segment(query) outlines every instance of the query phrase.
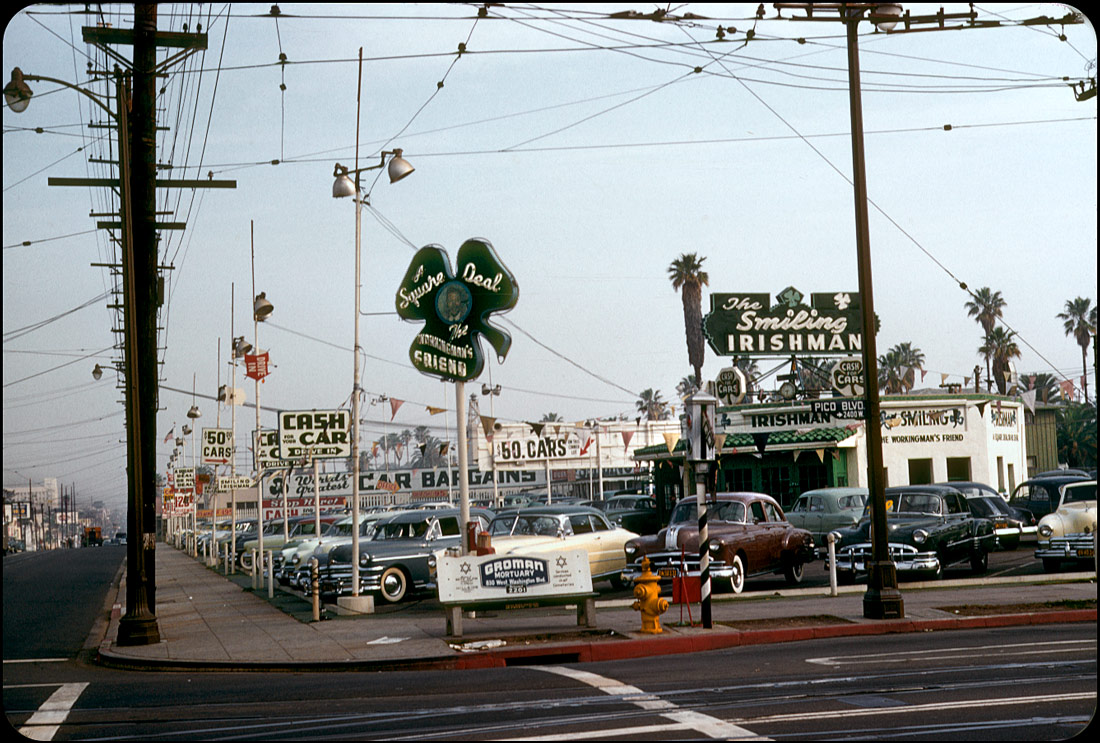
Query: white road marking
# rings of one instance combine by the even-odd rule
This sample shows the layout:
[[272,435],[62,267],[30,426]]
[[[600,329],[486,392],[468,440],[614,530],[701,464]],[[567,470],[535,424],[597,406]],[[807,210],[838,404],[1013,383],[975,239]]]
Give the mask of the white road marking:
[[66,719],[74,703],[89,683],[85,682],[61,684],[59,689],[50,696],[26,722],[17,732],[32,740],[47,741],[52,740],[59,727]]
[[10,660],[6,659],[2,661],[5,664],[35,663],[39,663],[68,662],[69,658],[38,658],[34,659],[14,659]]
[[401,637],[393,637],[383,636],[379,638],[368,642],[367,644],[373,645],[378,644],[397,644],[409,638]]
[[1010,698],[1001,698],[909,705],[897,707],[853,708],[831,711],[822,711],[735,719],[731,723],[749,723],[754,724],[804,721],[881,715],[935,712],[946,710],[1034,704],[1048,702],[1061,702],[1096,698],[1096,692],[1067,693]]
[[1034,643],[964,647],[837,656],[829,656],[805,659],[810,663],[832,666],[863,664],[891,664],[906,663],[916,660],[938,660],[971,657],[988,657],[994,652],[998,655],[1022,655],[1075,652],[1086,649],[1095,649],[1093,641],[1076,640]]
[[576,733],[533,738],[525,735],[524,740],[540,740],[571,739],[587,737],[609,737],[642,734],[661,730],[690,729],[714,739],[771,740],[729,722],[691,710],[683,710],[668,701],[616,680],[581,670],[558,666],[532,666],[531,669],[553,673],[582,682],[613,696],[619,696],[626,702],[632,703],[647,711],[653,711],[676,724],[672,726],[662,725],[600,730],[590,734]]

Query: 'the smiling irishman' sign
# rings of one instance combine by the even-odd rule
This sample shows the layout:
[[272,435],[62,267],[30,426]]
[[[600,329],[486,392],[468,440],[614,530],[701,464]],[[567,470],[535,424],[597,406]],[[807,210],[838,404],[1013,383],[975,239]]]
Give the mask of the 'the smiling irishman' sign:
[[711,347],[717,355],[843,355],[858,354],[862,348],[862,336],[859,293],[855,292],[813,293],[809,306],[803,303],[804,295],[790,286],[776,296],[777,303],[772,307],[768,293],[711,294],[711,312],[703,318],[704,332]]
[[518,285],[510,272],[499,260],[490,244],[486,240],[470,239],[460,247],[457,257],[457,275],[452,271],[449,257],[440,246],[430,245],[420,249],[414,257],[396,295],[396,306],[399,316],[408,321],[422,320],[425,324],[410,347],[410,358],[416,370],[451,381],[466,381],[478,377],[484,364],[479,335],[484,335],[503,361],[511,344],[511,336],[487,323],[491,313],[511,310],[518,300]]

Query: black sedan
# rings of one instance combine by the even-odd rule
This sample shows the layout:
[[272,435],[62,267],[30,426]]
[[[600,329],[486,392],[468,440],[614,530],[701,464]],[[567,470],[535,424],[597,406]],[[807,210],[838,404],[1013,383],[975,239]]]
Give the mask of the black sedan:
[[[962,494],[952,487],[939,485],[920,485],[886,488],[889,557],[895,564],[899,576],[912,575],[940,579],[946,567],[962,562],[968,562],[975,573],[984,572],[988,566],[988,553],[996,548],[996,537],[991,520],[973,517]],[[870,537],[870,515],[869,506],[857,527],[837,531],[836,565],[838,580],[851,583],[857,575],[866,573],[868,564],[872,559],[872,547]]]
[[1036,525],[1036,518],[1028,510],[1010,506],[1000,495],[983,495],[979,496],[967,496],[966,501],[974,517],[987,519],[993,522],[999,546],[1006,550],[1015,550],[1019,545],[1022,536],[1026,533],[1034,532]]

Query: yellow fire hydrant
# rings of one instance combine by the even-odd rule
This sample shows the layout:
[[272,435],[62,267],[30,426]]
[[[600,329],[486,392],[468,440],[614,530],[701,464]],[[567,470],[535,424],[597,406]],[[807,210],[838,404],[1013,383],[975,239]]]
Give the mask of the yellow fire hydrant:
[[636,578],[633,594],[637,600],[632,605],[633,609],[641,612],[642,624],[641,632],[654,634],[663,633],[658,617],[669,608],[669,602],[665,599],[660,597],[659,577],[653,574],[650,569],[650,563],[647,557],[642,560],[642,574]]

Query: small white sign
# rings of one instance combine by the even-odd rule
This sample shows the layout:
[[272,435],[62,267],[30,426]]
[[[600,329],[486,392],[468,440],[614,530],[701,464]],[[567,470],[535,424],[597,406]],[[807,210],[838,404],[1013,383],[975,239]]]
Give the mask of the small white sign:
[[233,433],[232,429],[204,428],[202,434],[202,464],[229,464],[233,456]]
[[584,549],[528,555],[506,554],[451,556],[441,553],[437,556],[437,579],[438,595],[440,603],[459,603],[472,600],[515,600],[520,603],[526,598],[589,593],[593,590],[588,555]]
[[350,412],[346,410],[311,410],[307,411],[280,411],[278,418],[279,422],[278,440],[279,444],[279,455],[282,459],[299,460],[305,458],[317,459],[346,457],[351,455],[351,439],[350,435],[351,419]]
[[175,470],[175,486],[177,490],[193,490],[195,486],[195,468],[179,468]]
[[219,477],[217,483],[217,488],[218,492],[228,492],[234,490],[246,489],[251,487],[255,484],[249,476],[231,476],[229,477]]

